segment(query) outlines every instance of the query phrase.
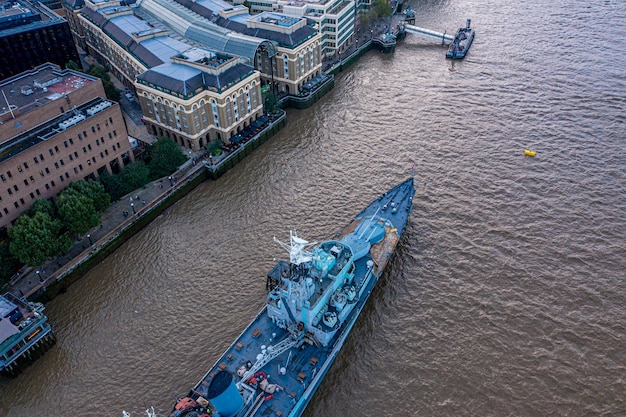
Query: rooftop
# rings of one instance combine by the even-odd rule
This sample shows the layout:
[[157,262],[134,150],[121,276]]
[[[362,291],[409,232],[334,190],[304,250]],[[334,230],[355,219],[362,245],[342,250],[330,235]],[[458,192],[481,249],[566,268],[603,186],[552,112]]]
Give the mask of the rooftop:
[[103,110],[114,105],[114,103],[99,97],[90,101],[29,130],[0,144],[0,163],[20,153],[29,148],[47,140],[58,133],[93,116]]
[[26,0],[10,0],[4,3],[0,0],[0,36],[5,36],[34,28],[64,21],[62,17],[53,12],[42,4],[38,3],[32,3]]
[[273,13],[264,13],[251,17],[248,19],[268,24],[274,25],[282,27],[291,27],[295,25],[301,21],[302,18],[285,15]]
[[37,68],[12,77],[0,82],[0,89],[3,95],[0,99],[0,120],[4,120],[6,114],[18,109],[22,115],[46,103],[56,100],[93,82],[96,78],[71,70],[59,70],[55,64],[45,64]]

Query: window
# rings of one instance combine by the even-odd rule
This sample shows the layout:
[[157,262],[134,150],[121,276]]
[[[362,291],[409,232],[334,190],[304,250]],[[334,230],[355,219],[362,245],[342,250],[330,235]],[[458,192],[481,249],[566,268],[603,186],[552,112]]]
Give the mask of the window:
[[24,183],[27,187],[29,184],[27,179],[24,179]]
[[45,170],[46,174],[50,174],[50,171],[48,167],[46,167]]
[[39,161],[37,157],[35,156],[33,159],[36,164],[40,162]]
[[55,152],[58,153],[59,153],[59,149],[58,146],[55,145],[54,148]]
[[15,208],[19,208],[19,204],[16,202],[14,202],[14,204]]
[[63,167],[64,165],[64,160],[62,159],[61,158],[60,162]]
[[52,149],[49,149],[49,152],[51,156],[54,156],[54,153]]
[[7,174],[8,178],[12,178],[12,174],[11,171],[7,171]]
[[18,172],[22,172],[22,168],[21,164],[17,166]]
[[35,192],[38,197],[40,194],[41,194],[38,188],[37,190],[36,188]]
[[45,185],[46,190],[49,190],[50,188],[49,184],[47,182]]
[[27,163],[25,161],[24,164],[23,163],[25,169],[29,169],[29,167]]
[[95,127],[93,126],[91,127],[92,133],[95,133],[96,131]]
[[55,183],[56,182],[52,181],[50,183],[52,187],[55,187]]
[[58,162],[55,162],[54,164],[56,169],[59,169],[59,165]]
[[30,193],[31,199],[33,199],[34,201],[35,197],[35,196],[33,192]]
[[10,187],[9,189],[8,187],[7,191],[10,196],[11,194],[12,196],[13,192]]
[[72,146],[74,143],[72,138],[70,138],[69,141],[69,142]]
[[6,178],[4,174],[0,174],[0,177],[3,182],[6,182]]
[[43,154],[40,153],[39,155],[39,159],[42,161],[44,161],[44,157]]
[[64,147],[67,148],[69,147],[67,146],[69,146],[67,141],[62,142],[64,143]]
[[16,192],[19,191],[19,187],[18,189],[17,185],[14,185],[13,187]]

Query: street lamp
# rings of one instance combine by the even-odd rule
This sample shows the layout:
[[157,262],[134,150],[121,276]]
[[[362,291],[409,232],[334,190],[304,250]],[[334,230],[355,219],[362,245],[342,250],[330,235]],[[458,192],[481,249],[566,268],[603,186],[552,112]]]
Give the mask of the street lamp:
[[136,214],[136,209],[135,211],[134,203],[131,203],[131,208],[133,212],[133,214]]
[[89,239],[90,245],[93,245],[92,239],[90,234],[88,234],[87,237]]
[[41,282],[43,282],[44,281],[41,275],[39,270],[37,270],[36,273],[38,275],[40,283]]
[[[171,176],[168,177],[168,178],[170,182],[170,186],[173,186],[173,181]],[[131,205],[132,207],[132,204]]]

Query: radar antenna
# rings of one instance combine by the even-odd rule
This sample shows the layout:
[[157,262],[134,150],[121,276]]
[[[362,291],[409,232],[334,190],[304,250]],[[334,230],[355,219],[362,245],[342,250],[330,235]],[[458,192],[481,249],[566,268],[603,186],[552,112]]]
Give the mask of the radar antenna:
[[290,230],[290,243],[283,243],[274,236],[274,241],[277,243],[290,254],[290,261],[292,264],[299,265],[303,263],[308,262],[312,260],[312,252],[306,249],[317,244],[317,242],[310,243],[307,241],[297,236],[296,232]]

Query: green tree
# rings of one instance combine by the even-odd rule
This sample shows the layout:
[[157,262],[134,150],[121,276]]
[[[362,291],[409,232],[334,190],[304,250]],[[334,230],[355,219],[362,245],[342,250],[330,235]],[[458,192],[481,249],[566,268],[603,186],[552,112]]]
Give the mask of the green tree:
[[65,66],[68,70],[69,69],[82,72],[82,68],[79,65],[79,64],[72,60],[71,60],[67,62]]
[[70,184],[69,189],[74,190],[79,194],[88,197],[93,203],[96,212],[101,213],[109,207],[111,200],[110,195],[105,190],[104,186],[99,182],[91,180],[80,180]]
[[37,266],[43,262],[48,258],[59,254],[68,250],[71,245],[71,241],[67,235],[59,236],[62,226],[61,222],[40,211],[36,213],[33,217],[26,215],[20,215],[13,226],[8,229],[8,235],[10,239],[9,250],[19,261],[30,266]]
[[373,6],[374,14],[378,17],[389,17],[391,14],[391,7],[387,1],[388,0],[374,0]]
[[141,187],[149,182],[149,178],[150,172],[148,166],[142,161],[137,161],[133,163],[128,165],[127,165],[121,173],[122,179],[128,190],[127,193]]
[[19,260],[10,253],[9,249],[9,245],[8,241],[3,241],[5,242],[0,243],[0,289],[2,289],[9,281],[12,276],[18,271],[22,264]]
[[106,171],[101,175],[99,176],[99,180],[109,194],[112,201],[117,201],[123,196],[132,191],[124,182],[121,175],[110,174]]
[[164,177],[169,175],[176,171],[176,169],[186,161],[186,158],[177,144],[167,137],[160,137],[152,146],[150,150],[150,160],[149,164],[150,178],[152,180]]
[[62,222],[69,232],[78,235],[83,234],[93,227],[98,225],[101,221],[99,213],[95,209],[93,201],[89,197],[80,194],[74,190],[67,188],[59,194],[57,201],[57,211]]
[[266,94],[266,96],[264,105],[267,112],[270,113],[274,113],[277,111],[278,107],[278,100],[276,96],[271,91]]
[[206,148],[210,155],[214,156],[218,156],[221,155],[222,151],[222,143],[220,139],[215,139],[208,144]]
[[28,211],[28,215],[33,216],[38,212],[43,212],[47,214],[52,218],[56,217],[55,216],[55,208],[53,204],[49,200],[43,199],[37,199],[33,204]]
[[97,65],[92,65],[87,72],[87,74],[100,78],[101,78],[106,95],[109,100],[115,101],[119,101],[121,97],[120,93],[115,86],[111,80],[109,75],[104,67]]

